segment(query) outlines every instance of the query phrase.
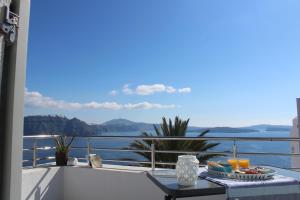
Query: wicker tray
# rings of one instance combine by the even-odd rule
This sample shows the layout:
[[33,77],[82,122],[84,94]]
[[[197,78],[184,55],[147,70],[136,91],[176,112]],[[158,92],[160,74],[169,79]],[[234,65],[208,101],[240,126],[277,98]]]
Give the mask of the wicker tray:
[[247,174],[231,173],[232,174],[228,174],[228,178],[239,180],[248,181],[253,181],[264,180],[268,180],[273,178],[274,174]]
[[224,178],[228,178],[238,180],[246,181],[250,181],[267,180],[272,179],[275,173],[275,172],[273,169],[271,173],[263,174],[248,174],[232,173],[228,173],[217,171],[213,171],[215,170],[208,169],[208,174],[210,175],[219,177]]

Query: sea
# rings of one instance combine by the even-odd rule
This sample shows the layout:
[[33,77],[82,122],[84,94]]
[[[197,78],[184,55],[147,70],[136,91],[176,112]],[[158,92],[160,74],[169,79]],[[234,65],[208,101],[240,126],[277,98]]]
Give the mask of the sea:
[[[254,152],[291,153],[290,142],[260,141],[237,141],[236,143],[238,152]],[[247,155],[242,158],[249,158],[252,165],[267,165],[285,168],[291,168],[291,156],[285,156],[261,155],[249,156]],[[258,132],[236,133],[227,133],[221,132],[211,133],[207,133],[206,136],[229,137],[289,137],[290,132],[286,131],[260,131]],[[100,140],[91,140],[90,143],[94,148],[127,148],[133,140],[131,139],[102,139]],[[119,160],[130,159],[144,161],[145,159],[136,153],[130,152],[120,152],[98,151],[92,151],[106,160]],[[232,149],[233,142],[229,141],[210,141],[213,142],[220,142],[220,144],[211,151],[231,151]],[[135,131],[137,132],[108,132],[100,135],[113,136],[137,136],[142,133]],[[85,158],[88,150],[85,148],[80,150],[72,149],[69,155],[70,157]],[[53,139],[46,139],[42,140],[36,140],[38,147],[53,147],[54,145]],[[77,147],[87,147],[88,140],[84,138],[76,138],[74,141],[72,146]],[[56,150],[39,150],[37,153],[37,157],[54,156]],[[35,140],[33,139],[24,139],[24,148],[32,148]],[[23,151],[23,160],[32,160],[32,152],[28,151]],[[200,133],[192,132],[188,132],[186,136],[195,137]],[[227,157],[221,157],[213,159],[217,161],[226,161]],[[24,167],[31,166],[32,162],[23,162]],[[41,160],[36,163],[41,164],[49,161],[45,160]],[[121,162],[116,164],[122,164]]]

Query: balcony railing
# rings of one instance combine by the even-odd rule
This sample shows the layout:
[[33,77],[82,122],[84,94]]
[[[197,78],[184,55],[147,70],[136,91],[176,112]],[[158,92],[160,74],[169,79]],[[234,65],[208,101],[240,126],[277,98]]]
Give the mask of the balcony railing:
[[[95,136],[83,137],[79,136],[75,138],[87,139],[86,140],[87,145],[84,147],[75,146],[71,146],[71,151],[74,150],[86,151],[87,155],[95,151],[122,152],[128,152],[139,153],[137,152],[151,153],[151,161],[140,161],[126,160],[108,159],[104,159],[103,162],[111,162],[127,164],[146,164],[151,165],[152,170],[154,170],[156,166],[167,165],[173,166],[177,163],[161,162],[156,162],[155,157],[156,153],[165,154],[191,154],[195,155],[200,154],[223,154],[229,156],[253,155],[258,156],[300,156],[300,153],[292,153],[270,152],[257,152],[237,151],[236,142],[245,141],[275,142],[289,142],[294,141],[300,142],[300,138],[282,137],[153,137],[131,136]],[[229,141],[233,142],[232,149],[231,151],[216,151],[198,152],[192,151],[170,150],[157,150],[155,146],[155,141],[178,141],[183,140],[187,141],[190,140],[199,141],[203,140],[212,141]],[[91,143],[92,141],[107,140],[137,140],[152,141],[150,150],[141,150],[125,148],[101,148],[93,147]],[[37,140],[43,140],[52,138],[54,136],[44,135],[39,135],[37,136],[24,136],[24,139],[32,139],[34,140],[32,148],[23,149],[23,151],[32,151],[32,159],[27,160],[23,160],[23,163],[32,162],[32,167],[37,167],[37,161],[48,160],[53,160],[56,158],[54,156],[44,157],[37,157],[37,151],[46,151],[55,149],[55,147],[37,147]],[[86,158],[79,157],[78,160],[86,160]],[[292,169],[300,169],[300,168],[289,168]]]

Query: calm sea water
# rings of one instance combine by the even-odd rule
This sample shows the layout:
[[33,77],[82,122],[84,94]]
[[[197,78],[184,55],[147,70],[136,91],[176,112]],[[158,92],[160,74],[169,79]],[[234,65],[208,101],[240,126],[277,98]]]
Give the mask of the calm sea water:
[[[290,142],[265,142],[251,141],[243,142],[237,142],[238,151],[243,152],[267,152],[286,153],[290,153]],[[291,160],[289,156],[246,156],[251,159],[251,163],[255,165],[270,165],[274,166],[287,168],[291,166]],[[207,136],[234,137],[289,137],[289,132],[263,132],[241,133],[223,133],[208,133]],[[91,141],[92,147],[105,148],[123,148],[127,147],[133,141],[129,139],[115,140],[105,139],[103,140]],[[144,160],[143,157],[131,152],[118,152],[98,151],[93,152],[98,154],[104,159],[122,159],[127,158],[139,160]],[[232,151],[232,142],[223,142],[221,141],[219,146],[215,147],[214,151]],[[87,150],[72,150],[69,156],[81,158],[80,157],[84,158],[87,153]],[[76,138],[72,146],[81,147],[87,147],[87,139]],[[113,132],[102,134],[105,135],[118,135],[135,136],[140,135],[140,132],[126,132],[118,133]],[[39,147],[46,146],[54,146],[53,141],[50,139],[46,140],[38,140],[37,143]],[[54,156],[54,150],[44,151],[40,150],[37,157]],[[24,148],[32,148],[33,142],[35,140],[29,139],[24,139]],[[24,152],[22,157],[26,160],[32,159],[32,152]],[[191,132],[187,136],[197,136],[197,133]],[[217,158],[214,160],[224,160],[227,158]],[[33,163],[24,163],[24,166],[30,165]],[[43,164],[43,161],[38,162]]]

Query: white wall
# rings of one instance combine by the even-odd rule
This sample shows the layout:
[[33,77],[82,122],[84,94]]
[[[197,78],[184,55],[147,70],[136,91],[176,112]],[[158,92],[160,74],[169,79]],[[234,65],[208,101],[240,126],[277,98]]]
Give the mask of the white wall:
[[[147,178],[143,167],[141,171],[134,167],[122,167],[115,169],[110,168],[94,169],[83,167],[66,167],[60,168],[56,167],[51,168],[23,169],[23,180],[22,199],[25,200],[115,200],[119,199],[126,200],[163,200],[165,194]],[[224,200],[226,195],[217,195],[219,196],[214,196],[198,198],[187,198],[187,200],[197,199],[198,200]]]
[[22,200],[63,200],[64,175],[63,170],[65,169],[58,167],[50,167],[47,168],[24,169],[22,175]]
[[[65,193],[65,200],[112,200],[122,199],[123,200],[163,200],[165,194],[146,177],[146,173],[142,171],[138,171],[136,167],[131,170],[124,169],[120,170],[112,169],[102,169],[78,168],[65,168],[64,174],[65,186],[64,185]],[[224,194],[216,196],[196,198],[185,198],[188,200],[218,200],[222,200],[226,199]]]
[[[293,126],[291,130],[290,137],[294,137],[298,138],[300,137],[298,127],[298,120],[299,119],[295,118],[293,120]],[[291,144],[291,153],[300,153],[300,142],[298,141],[292,141]],[[300,168],[300,156],[292,156],[291,161],[291,167],[294,168]]]
[[102,200],[109,200],[126,199],[130,200],[139,199],[148,200],[159,199],[163,199],[163,194],[155,185],[151,184],[150,180],[146,177],[144,173],[138,172],[121,171],[100,169],[80,168],[70,168],[65,171],[65,199],[80,200],[84,199],[87,200],[92,200],[97,199]]

